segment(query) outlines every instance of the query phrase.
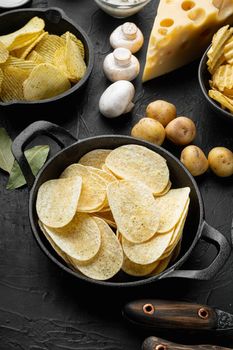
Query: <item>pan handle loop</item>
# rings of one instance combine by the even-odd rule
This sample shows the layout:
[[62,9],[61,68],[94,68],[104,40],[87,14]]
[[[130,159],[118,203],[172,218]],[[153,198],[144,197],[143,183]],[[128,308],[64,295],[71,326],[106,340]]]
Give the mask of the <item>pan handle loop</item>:
[[201,270],[176,270],[169,272],[164,276],[165,278],[170,277],[186,278],[190,279],[205,280],[209,280],[213,278],[224,265],[228,258],[231,252],[231,247],[228,241],[225,236],[215,229],[208,224],[204,220],[202,228],[202,234],[201,238],[207,242],[214,244],[218,249],[218,254],[212,262],[208,267]]
[[77,139],[71,135],[68,131],[55,124],[51,123],[47,121],[38,121],[31,124],[18,135],[15,139],[12,145],[12,151],[14,156],[19,164],[20,167],[26,180],[29,190],[33,185],[35,178],[24,154],[25,147],[37,136],[42,134],[48,136],[52,139],[62,148],[67,147],[77,141]]

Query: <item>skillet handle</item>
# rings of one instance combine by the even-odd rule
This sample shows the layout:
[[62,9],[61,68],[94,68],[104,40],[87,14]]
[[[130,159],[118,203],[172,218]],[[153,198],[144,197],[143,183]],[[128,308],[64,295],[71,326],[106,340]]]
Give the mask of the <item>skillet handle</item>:
[[231,252],[231,247],[227,239],[218,231],[209,225],[204,221],[202,228],[202,234],[201,239],[202,239],[215,245],[218,249],[218,253],[212,263],[207,268],[200,270],[176,270],[169,272],[164,276],[165,278],[170,277],[176,277],[192,279],[203,280],[209,280],[213,278],[222,267],[223,267]]
[[230,350],[229,348],[221,347],[222,346],[206,345],[187,345],[177,344],[166,340],[151,336],[145,340],[142,346],[142,350]]
[[62,148],[67,147],[77,141],[77,139],[71,135],[68,131],[55,124],[51,123],[47,121],[38,121],[31,124],[18,135],[15,139],[12,145],[12,151],[22,171],[27,183],[27,184],[30,189],[33,185],[35,178],[24,154],[24,150],[27,145],[37,136],[42,134],[48,136],[52,139]]

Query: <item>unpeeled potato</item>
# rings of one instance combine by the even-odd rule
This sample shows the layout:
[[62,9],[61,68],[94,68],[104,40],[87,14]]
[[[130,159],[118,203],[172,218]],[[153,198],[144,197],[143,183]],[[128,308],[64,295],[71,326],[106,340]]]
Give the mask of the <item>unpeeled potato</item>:
[[233,175],[233,155],[232,151],[224,147],[215,147],[209,152],[208,159],[211,170],[218,176],[223,177],[227,177]]
[[180,116],[173,120],[167,125],[165,129],[167,138],[175,144],[178,145],[187,145],[191,143],[194,139],[196,135],[196,127],[193,121],[189,118],[182,116]]
[[146,116],[150,118],[152,118],[160,122],[164,127],[177,116],[176,107],[172,104],[166,101],[162,100],[156,100],[158,101],[151,102],[147,107],[146,112]]
[[151,118],[143,118],[132,128],[131,132],[131,136],[144,140],[148,141],[157,145],[161,145],[164,141],[165,137],[165,130],[162,124],[156,120],[155,120]]
[[194,145],[191,145],[184,148],[181,154],[181,158],[180,159],[181,161],[190,172],[193,176],[197,176],[201,175],[207,171],[208,167],[209,166],[208,161],[203,151],[198,147]]

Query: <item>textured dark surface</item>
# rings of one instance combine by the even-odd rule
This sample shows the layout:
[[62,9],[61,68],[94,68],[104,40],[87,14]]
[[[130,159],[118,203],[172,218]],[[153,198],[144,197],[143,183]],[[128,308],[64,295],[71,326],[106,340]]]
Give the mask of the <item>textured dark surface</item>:
[[[211,282],[188,281],[177,279],[164,281],[147,287],[135,290],[108,290],[96,288],[79,282],[62,272],[43,255],[32,238],[28,220],[27,188],[11,192],[5,190],[6,176],[1,172],[0,177],[0,310],[0,350],[27,350],[116,349],[140,349],[141,344],[146,335],[153,335],[148,332],[135,329],[124,321],[121,316],[121,306],[126,301],[136,297],[150,297],[178,299],[208,304],[233,313],[233,253],[224,267]],[[198,134],[195,143],[200,146],[207,152],[214,146],[223,145],[227,147],[233,147],[232,125],[217,118],[206,104],[198,86],[197,75],[197,62],[168,75],[150,82],[142,86],[139,78],[135,84],[137,91],[135,108],[131,116],[127,116],[113,121],[102,118],[98,112],[98,102],[100,95],[108,84],[102,73],[102,63],[105,56],[110,50],[108,39],[111,32],[122,21],[109,17],[99,10],[93,0],[35,0],[33,5],[45,6],[49,5],[63,8],[71,18],[81,25],[87,32],[95,46],[95,67],[87,89],[74,103],[57,108],[33,111],[21,109],[21,111],[0,109],[0,126],[5,127],[13,139],[26,125],[37,119],[50,119],[67,128],[75,137],[82,138],[94,135],[114,133],[129,134],[131,126],[143,115],[147,104],[154,99],[161,98],[169,100],[177,105],[179,115],[189,115],[197,124]],[[207,222],[219,230],[230,239],[233,201],[233,179],[220,179],[209,173],[197,180],[205,203]],[[165,336],[171,340],[183,343],[219,343],[226,346],[233,346],[233,334],[222,335],[217,339],[206,334],[195,336],[168,332]],[[151,4],[133,19],[143,30],[147,41],[155,13],[156,1],[152,0]],[[206,244],[202,248],[198,247],[189,265],[195,268],[206,265],[216,250]],[[166,148],[179,156],[180,150],[165,143]],[[145,46],[138,56],[143,61],[145,54]]]

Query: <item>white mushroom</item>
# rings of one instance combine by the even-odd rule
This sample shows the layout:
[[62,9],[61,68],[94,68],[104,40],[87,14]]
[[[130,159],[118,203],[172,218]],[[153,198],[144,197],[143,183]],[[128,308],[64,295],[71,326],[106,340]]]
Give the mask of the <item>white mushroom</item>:
[[113,82],[120,80],[126,80],[130,81],[134,79],[138,76],[140,69],[140,65],[138,59],[133,55],[132,55],[131,51],[125,48],[118,48],[113,51],[113,52],[106,56],[103,66],[104,72],[108,79]]
[[105,90],[100,99],[99,104],[99,109],[102,114],[106,117],[110,118],[114,118],[126,113],[130,112],[134,106],[132,101],[134,97],[135,93],[135,89],[132,83],[124,80],[120,80],[110,85],[106,90]]
[[116,28],[113,32],[110,37],[110,43],[113,48],[123,47],[128,49],[133,53],[137,53],[135,52],[139,51],[143,44],[144,40],[143,34],[140,30],[135,24],[130,22],[127,22],[122,25]]

